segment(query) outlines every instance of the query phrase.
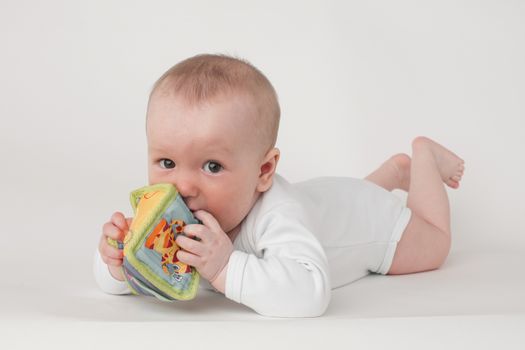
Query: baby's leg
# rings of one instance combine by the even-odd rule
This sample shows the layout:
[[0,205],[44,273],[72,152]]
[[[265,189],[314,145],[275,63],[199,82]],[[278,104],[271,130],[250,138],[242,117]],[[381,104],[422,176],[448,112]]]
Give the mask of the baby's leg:
[[366,177],[365,179],[374,183],[384,188],[389,191],[396,189],[401,189],[408,192],[410,181],[410,174],[411,158],[406,154],[400,153],[393,156],[386,161],[377,169]]
[[412,217],[404,232],[402,237],[398,244],[389,274],[403,274],[430,270],[435,269],[442,265],[446,258],[450,249],[450,218],[448,197],[443,182],[453,188],[458,188],[464,168],[464,161],[442,146],[425,137],[417,137],[412,144],[413,151],[410,172],[410,184],[408,190],[407,206],[412,210]]

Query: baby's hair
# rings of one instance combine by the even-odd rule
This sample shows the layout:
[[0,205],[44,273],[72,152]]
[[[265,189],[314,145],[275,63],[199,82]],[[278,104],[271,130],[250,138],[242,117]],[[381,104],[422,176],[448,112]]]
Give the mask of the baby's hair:
[[246,94],[255,105],[257,112],[256,128],[266,151],[274,147],[277,138],[280,116],[280,109],[276,92],[272,85],[263,73],[246,60],[222,54],[201,54],[186,59],[178,63],[166,71],[155,83],[150,94],[150,102],[153,95],[160,92],[167,95],[181,96],[186,102],[194,105],[209,101],[216,97],[231,94]]

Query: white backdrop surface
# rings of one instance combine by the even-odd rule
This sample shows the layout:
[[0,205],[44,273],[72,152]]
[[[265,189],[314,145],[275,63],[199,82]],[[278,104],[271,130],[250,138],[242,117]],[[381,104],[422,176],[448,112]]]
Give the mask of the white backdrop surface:
[[[39,1],[1,0],[0,5],[0,179],[4,195],[0,207],[3,224],[0,233],[5,248],[0,256],[4,279],[3,293],[38,292],[50,285],[65,294],[71,290],[95,288],[91,273],[92,258],[103,224],[116,209],[131,215],[128,192],[147,183],[144,119],[148,93],[154,81],[172,64],[197,53],[226,53],[246,58],[268,75],[280,97],[282,117],[278,146],[283,153],[278,172],[293,182],[321,175],[363,177],[393,153],[410,151],[410,142],[415,136],[426,135],[446,145],[466,160],[466,172],[460,190],[449,191],[453,220],[453,245],[451,257],[462,252],[496,252],[502,249],[522,255],[525,248],[525,137],[525,4],[519,1],[260,1]],[[521,272],[520,266],[508,266]]]

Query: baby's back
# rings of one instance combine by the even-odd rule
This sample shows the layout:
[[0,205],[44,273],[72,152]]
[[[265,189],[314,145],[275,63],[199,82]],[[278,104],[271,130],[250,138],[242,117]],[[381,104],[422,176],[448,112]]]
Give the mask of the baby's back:
[[366,180],[353,178],[339,177],[321,177],[293,184],[296,193],[310,219],[312,230],[322,245],[326,253],[331,271],[333,287],[345,284],[367,275],[370,271],[377,272],[384,270],[395,250],[395,243],[399,238],[410,217],[410,212],[396,195]]

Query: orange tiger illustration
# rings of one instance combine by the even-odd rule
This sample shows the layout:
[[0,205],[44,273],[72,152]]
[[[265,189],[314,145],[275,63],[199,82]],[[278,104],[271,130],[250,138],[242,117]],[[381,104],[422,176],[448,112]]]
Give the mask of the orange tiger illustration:
[[145,243],[145,247],[156,251],[161,254],[161,261],[163,272],[167,275],[175,276],[186,273],[191,272],[191,268],[186,264],[179,261],[176,256],[176,252],[181,248],[175,243],[175,235],[173,231],[175,229],[176,233],[181,233],[185,224],[183,220],[173,220],[170,224],[163,218],[156,226],[148,237]]

